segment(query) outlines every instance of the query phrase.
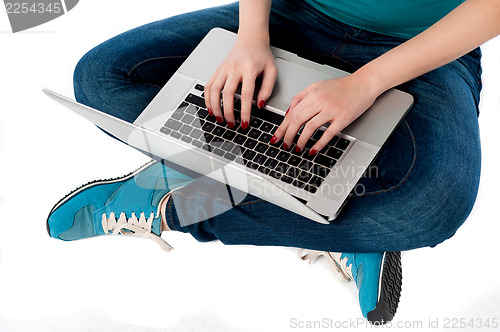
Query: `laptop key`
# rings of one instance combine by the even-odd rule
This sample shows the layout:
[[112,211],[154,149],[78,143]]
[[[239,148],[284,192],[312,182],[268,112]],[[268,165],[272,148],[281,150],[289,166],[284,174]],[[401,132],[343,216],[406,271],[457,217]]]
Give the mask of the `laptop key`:
[[328,145],[330,146],[334,146],[335,144],[339,139],[339,137],[338,136],[334,136],[329,142],[327,145],[328,147]]
[[202,108],[206,108],[205,101],[203,100],[205,99],[190,93],[184,100],[192,104],[193,104]]
[[341,157],[342,153],[342,151],[334,147],[329,147],[326,153],[326,155],[332,158],[339,159]]
[[196,139],[199,139],[203,133],[204,132],[200,130],[195,128],[196,129],[193,129],[189,135],[190,136]]
[[160,130],[160,132],[161,132],[168,135],[169,133],[170,135],[171,129],[164,127],[163,126]]
[[181,128],[183,124],[180,122],[171,118],[169,118],[165,124],[164,126],[171,129],[175,131],[177,131]]
[[204,109],[199,109],[198,112],[198,117],[200,118],[204,118],[208,115],[208,111]]
[[299,164],[302,160],[302,159],[296,156],[292,155],[288,161],[289,164],[293,166],[298,166]]
[[274,159],[270,158],[268,158],[264,164],[264,166],[265,166],[272,169],[277,165],[278,165],[278,161]]
[[256,139],[261,135],[261,132],[257,129],[253,128],[253,130],[252,128],[248,134],[249,137]]
[[301,172],[301,170],[295,167],[291,167],[287,170],[286,175],[287,175],[291,177],[296,178],[298,177],[300,172]]
[[206,132],[211,132],[215,127],[215,125],[209,122],[207,122],[202,126],[202,130]]
[[222,144],[221,148],[226,151],[228,152],[233,150],[232,149],[235,147],[234,143],[227,141],[226,141]]
[[314,164],[311,170],[312,173],[318,176],[325,178],[330,171],[330,169],[317,164]]
[[260,119],[255,117],[254,116],[251,120],[249,125],[254,128],[259,128],[259,126],[264,122]]
[[212,134],[219,136],[222,136],[225,131],[225,129],[219,126],[217,126],[212,130]]
[[186,124],[184,124],[179,131],[183,134],[187,135],[191,132],[193,128],[190,126]]
[[264,164],[267,159],[267,157],[262,154],[257,154],[257,156],[252,160],[255,162],[261,165]]
[[233,139],[236,135],[236,133],[235,132],[230,130],[226,130],[226,132],[221,136],[224,138],[228,140],[233,140]]
[[246,165],[248,167],[252,169],[257,169],[259,168],[259,164],[255,163],[251,161],[248,161]]
[[309,184],[317,187],[319,187],[320,186],[323,180],[323,179],[317,176],[314,176],[310,179]]
[[290,156],[290,153],[283,151],[281,151],[277,156],[276,158],[280,161],[283,161],[284,162],[288,160]]
[[268,147],[267,145],[262,143],[258,143],[255,147],[254,150],[260,153],[264,153],[267,149]]
[[281,177],[281,181],[282,181],[289,184],[293,182],[294,180],[294,179],[286,175],[284,175]]
[[247,149],[243,154],[243,158],[247,160],[252,160],[254,158],[257,153],[255,151],[249,150]]
[[204,91],[204,86],[200,84],[196,84],[195,87],[196,90],[200,91]]
[[296,187],[301,188],[303,188],[305,185],[306,184],[302,182],[297,180],[294,180],[292,184]]
[[203,146],[203,142],[202,142],[198,140],[194,139],[191,143],[193,145],[200,148]]
[[171,118],[178,120],[179,120],[185,115],[184,110],[185,109],[176,109],[178,110],[174,111],[170,117]]
[[313,176],[312,174],[305,171],[302,171],[299,175],[298,179],[304,182],[308,182],[311,178]]
[[261,165],[258,169],[258,171],[265,174],[269,174],[271,170],[269,168],[262,166]]
[[181,137],[181,140],[187,143],[191,143],[192,139],[191,137],[184,135]]
[[215,154],[219,156],[223,156],[225,153],[226,152],[218,148],[214,148],[212,152]]
[[217,148],[221,147],[224,142],[224,140],[222,138],[218,137],[214,137],[210,143],[210,145],[215,147]]
[[185,110],[185,112],[192,115],[196,114],[199,108],[195,106],[191,105],[189,105]]
[[236,145],[231,152],[234,154],[238,155],[242,155],[246,149],[243,147]]
[[253,139],[250,138],[245,141],[244,146],[251,149],[255,147],[257,145],[257,141]]
[[211,141],[214,137],[213,135],[208,133],[204,133],[203,137],[202,135],[202,141],[204,138],[205,143],[210,143]]
[[275,131],[274,130],[275,126],[272,124],[268,122],[264,122],[260,127],[261,130],[267,133],[271,133]]
[[172,131],[170,134],[170,136],[175,137],[173,138],[180,139],[182,135],[183,134],[178,133],[180,132]]
[[284,163],[280,162],[275,168],[275,170],[279,172],[284,174],[289,168],[290,166]]
[[315,163],[319,164],[328,168],[330,168],[334,166],[336,162],[336,160],[334,159],[321,154],[317,154],[314,160]]
[[224,156],[227,159],[232,161],[236,159],[236,155],[233,154],[229,152],[226,152]]
[[211,151],[212,148],[211,148],[209,144],[205,144],[202,146],[202,150],[203,149],[207,151]]
[[273,170],[268,174],[274,178],[279,179],[281,178],[282,174],[276,171]]
[[243,144],[246,139],[246,137],[240,134],[237,134],[235,138],[233,139],[233,143],[234,142],[239,145],[243,145]]
[[348,146],[350,143],[350,141],[346,139],[342,138],[340,138],[336,144],[335,146],[340,149],[343,150],[345,150]]
[[202,128],[202,127],[205,123],[205,121],[197,118],[195,118],[195,119],[191,124],[193,127],[198,128]]
[[267,133],[262,133],[260,137],[259,136],[259,141],[267,143],[269,143],[272,137],[272,135]]
[[279,149],[278,149],[274,147],[269,147],[269,148],[265,153],[266,155],[270,157],[274,157],[279,153]]
[[307,183],[304,188],[304,190],[305,190],[311,193],[315,193],[317,190],[317,188],[309,185]]

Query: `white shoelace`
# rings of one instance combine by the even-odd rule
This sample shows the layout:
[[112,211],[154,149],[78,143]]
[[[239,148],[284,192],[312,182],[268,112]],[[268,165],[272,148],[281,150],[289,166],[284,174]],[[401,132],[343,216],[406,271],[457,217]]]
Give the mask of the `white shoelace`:
[[152,223],[155,218],[155,214],[153,211],[147,219],[143,211],[137,219],[136,213],[132,212],[131,218],[127,218],[126,214],[122,211],[117,221],[114,212],[111,212],[108,218],[104,212],[102,218],[102,226],[105,234],[111,232],[114,234],[120,234],[128,236],[137,236],[143,238],[148,238],[154,240],[164,250],[168,252],[173,248],[167,242],[157,235],[152,232]]
[[347,265],[347,258],[345,257],[341,260],[341,253],[330,252],[322,251],[309,250],[305,249],[299,249],[299,256],[302,260],[307,261],[311,264],[320,256],[324,256],[326,258],[334,273],[340,280],[345,281],[354,280],[352,272],[352,264]]

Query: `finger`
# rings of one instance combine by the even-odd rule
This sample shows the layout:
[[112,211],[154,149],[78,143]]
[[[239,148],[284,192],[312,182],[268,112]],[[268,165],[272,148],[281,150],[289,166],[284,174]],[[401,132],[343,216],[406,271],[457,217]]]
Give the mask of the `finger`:
[[267,100],[271,95],[275,84],[278,73],[277,69],[274,65],[270,65],[263,71],[263,78],[261,86],[257,96],[258,108],[262,108]]
[[339,121],[337,121],[333,120],[330,125],[323,133],[320,139],[312,146],[310,151],[309,154],[312,155],[316,154],[316,153],[321,151],[331,140],[337,134],[346,126]]
[[305,124],[317,114],[321,111],[315,106],[314,101],[309,98],[304,98],[293,110],[291,109],[288,116],[292,119],[291,120],[283,138],[283,146],[285,149],[292,146],[294,140],[301,126]]
[[[234,95],[241,79],[237,76],[230,76],[227,80],[223,92],[223,109],[224,117],[226,120],[229,128],[234,128],[235,119],[234,118]],[[218,122],[222,122],[222,119],[217,119]]]
[[[314,117],[309,120],[304,127],[300,136],[297,142],[297,146],[296,151],[302,151],[307,143],[311,138],[316,131],[317,130],[326,123],[330,122],[330,116],[325,112],[320,112]],[[314,152],[309,154],[314,154],[322,149],[328,141]],[[318,147],[315,143],[315,147],[318,148]],[[309,152],[313,151],[311,149]]]
[[247,77],[249,76],[243,78],[242,86],[241,99],[241,125],[243,129],[248,128],[248,123],[249,125],[253,97],[255,86],[255,77]]
[[219,117],[221,121],[222,119],[222,113],[220,104],[221,98],[221,92],[224,86],[227,79],[227,75],[222,75],[224,76],[218,76],[213,83],[210,88],[210,105],[214,116]]

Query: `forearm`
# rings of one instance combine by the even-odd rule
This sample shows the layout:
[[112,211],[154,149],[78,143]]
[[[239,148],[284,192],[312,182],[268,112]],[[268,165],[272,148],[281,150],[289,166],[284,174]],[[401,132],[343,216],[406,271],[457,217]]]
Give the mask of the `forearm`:
[[500,0],[468,0],[459,6],[449,14],[425,31],[367,64],[356,72],[356,76],[369,83],[370,88],[375,89],[377,95],[393,87],[408,81],[454,60],[467,53],[492,38],[500,34]]
[[240,0],[239,5],[239,25],[238,36],[248,41],[266,42],[269,43],[269,19],[271,4],[272,0]]

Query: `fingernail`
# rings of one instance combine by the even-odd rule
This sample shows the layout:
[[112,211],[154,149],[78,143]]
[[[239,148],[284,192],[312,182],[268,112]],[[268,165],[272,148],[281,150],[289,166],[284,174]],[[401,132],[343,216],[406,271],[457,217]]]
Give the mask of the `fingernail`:
[[216,120],[218,123],[222,123],[223,121],[222,117],[218,116],[216,116]]
[[296,146],[295,148],[295,152],[299,153],[303,150],[302,149],[298,147],[300,146]]
[[248,121],[242,121],[241,126],[243,129],[247,129],[248,127]]
[[286,115],[287,115],[290,109],[291,108],[288,108],[285,114]]
[[228,126],[230,129],[234,128],[235,125],[234,122],[228,122]]
[[258,103],[258,108],[260,109],[264,107],[265,102],[266,101],[262,100]]
[[207,110],[210,116],[213,116],[213,113],[211,109],[209,107]]
[[289,146],[285,143],[283,143],[283,148],[284,150],[288,150]]
[[272,144],[275,144],[277,140],[277,138],[274,134],[270,140],[271,145]]
[[309,153],[310,156],[311,154],[311,156],[316,154],[317,152],[317,150],[315,149],[311,149]]

